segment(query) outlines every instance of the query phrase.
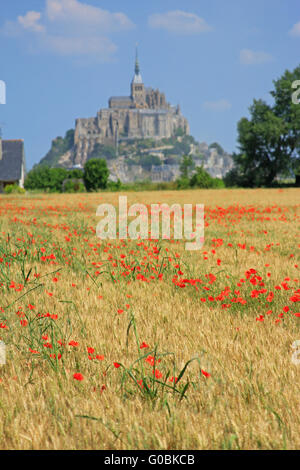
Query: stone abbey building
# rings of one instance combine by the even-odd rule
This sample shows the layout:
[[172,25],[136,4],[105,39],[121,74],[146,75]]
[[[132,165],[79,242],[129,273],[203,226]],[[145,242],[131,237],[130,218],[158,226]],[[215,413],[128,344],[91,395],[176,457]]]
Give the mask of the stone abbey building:
[[180,128],[187,134],[189,134],[189,125],[187,119],[181,114],[179,106],[175,107],[170,105],[166,100],[165,95],[158,90],[155,90],[149,87],[145,87],[141,76],[138,58],[136,55],[135,72],[131,85],[131,92],[130,96],[114,96],[109,99],[109,107],[105,109],[101,109],[94,118],[81,118],[76,120],[75,136],[75,153],[74,164],[84,164],[92,151],[96,143],[108,145],[113,145],[117,147],[119,142],[125,140],[151,138],[158,139],[171,137],[175,133],[176,129]]

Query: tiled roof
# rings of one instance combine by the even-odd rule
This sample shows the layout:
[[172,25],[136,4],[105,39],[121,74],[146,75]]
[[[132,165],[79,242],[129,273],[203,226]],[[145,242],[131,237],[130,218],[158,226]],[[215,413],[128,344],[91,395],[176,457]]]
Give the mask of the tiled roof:
[[0,160],[0,181],[7,182],[11,182],[20,180],[22,175],[22,164],[24,161],[24,144],[23,140],[2,140],[2,157]]

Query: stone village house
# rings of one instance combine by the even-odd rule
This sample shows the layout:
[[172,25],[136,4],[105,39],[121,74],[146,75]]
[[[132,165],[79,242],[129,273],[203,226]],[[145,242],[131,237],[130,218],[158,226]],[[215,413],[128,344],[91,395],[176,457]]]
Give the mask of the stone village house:
[[6,185],[15,184],[23,188],[24,187],[25,167],[24,141],[20,139],[18,140],[4,140],[0,139],[0,192],[2,192]]

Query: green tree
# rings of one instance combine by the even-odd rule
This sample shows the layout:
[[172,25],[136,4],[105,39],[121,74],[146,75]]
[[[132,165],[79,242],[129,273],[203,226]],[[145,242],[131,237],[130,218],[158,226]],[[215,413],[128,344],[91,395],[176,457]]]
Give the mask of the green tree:
[[86,163],[84,167],[84,172],[83,177],[85,185],[87,191],[96,191],[99,189],[105,189],[107,186],[109,174],[109,169],[108,171],[106,160],[97,158],[93,159],[89,159]]
[[139,159],[139,163],[145,170],[150,171],[152,167],[153,164],[153,166],[157,166],[161,165],[161,161],[159,157],[155,155],[140,155]]
[[41,165],[31,170],[27,175],[24,185],[25,189],[30,190],[38,190],[54,192],[60,192],[62,189],[62,184],[65,179],[68,178],[68,170],[61,168],[50,168],[47,166]]
[[182,160],[181,158],[180,168],[181,178],[187,179],[189,178],[191,173],[195,167],[195,164],[191,155],[183,155]]
[[181,159],[180,168],[180,172],[181,176],[180,177],[177,181],[177,188],[180,189],[186,189],[190,187],[190,176],[195,167],[195,164],[191,155],[183,155]]
[[268,186],[272,184],[276,176],[293,171],[296,175],[300,169],[299,159],[300,155],[300,105],[294,104],[291,97],[293,91],[292,86],[293,81],[300,79],[300,65],[292,72],[286,71],[283,76],[274,82],[274,90],[270,92],[275,102],[272,106],[261,100],[255,100],[250,108],[250,119],[242,118],[238,124],[238,133],[239,153],[232,155],[236,165],[235,172],[231,172],[231,176],[235,175],[237,184],[253,187],[260,186]]
[[73,168],[75,169],[68,170],[68,178],[72,178],[79,179],[83,178],[83,170],[78,168]]
[[202,166],[196,168],[196,171],[190,180],[190,187],[206,188],[210,188],[214,187],[214,179],[204,170]]

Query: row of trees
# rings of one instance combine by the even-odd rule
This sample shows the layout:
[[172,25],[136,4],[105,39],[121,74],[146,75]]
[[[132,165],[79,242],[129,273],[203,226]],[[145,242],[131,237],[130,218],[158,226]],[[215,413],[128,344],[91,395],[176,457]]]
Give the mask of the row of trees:
[[51,168],[44,165],[38,166],[29,172],[25,180],[25,189],[30,190],[39,190],[53,192],[62,192],[60,191],[70,192],[95,191],[99,189],[105,189],[108,184],[109,172],[106,161],[107,160],[96,158],[88,160],[84,167],[84,171],[77,169],[69,170],[62,168]]
[[[106,160],[99,158],[94,158],[87,161],[83,171],[78,169],[69,170],[62,168],[51,168],[47,166],[38,166],[29,172],[25,181],[25,189],[33,191],[66,192],[72,192],[95,191],[103,189],[120,190],[123,186],[120,181],[116,182],[109,181],[109,171],[107,165]],[[184,155],[180,166],[181,176],[175,183],[170,183],[174,189],[182,189],[199,187],[200,188],[211,188],[224,187],[223,181],[217,178],[213,178],[201,167],[195,167],[192,157],[188,155]]]

